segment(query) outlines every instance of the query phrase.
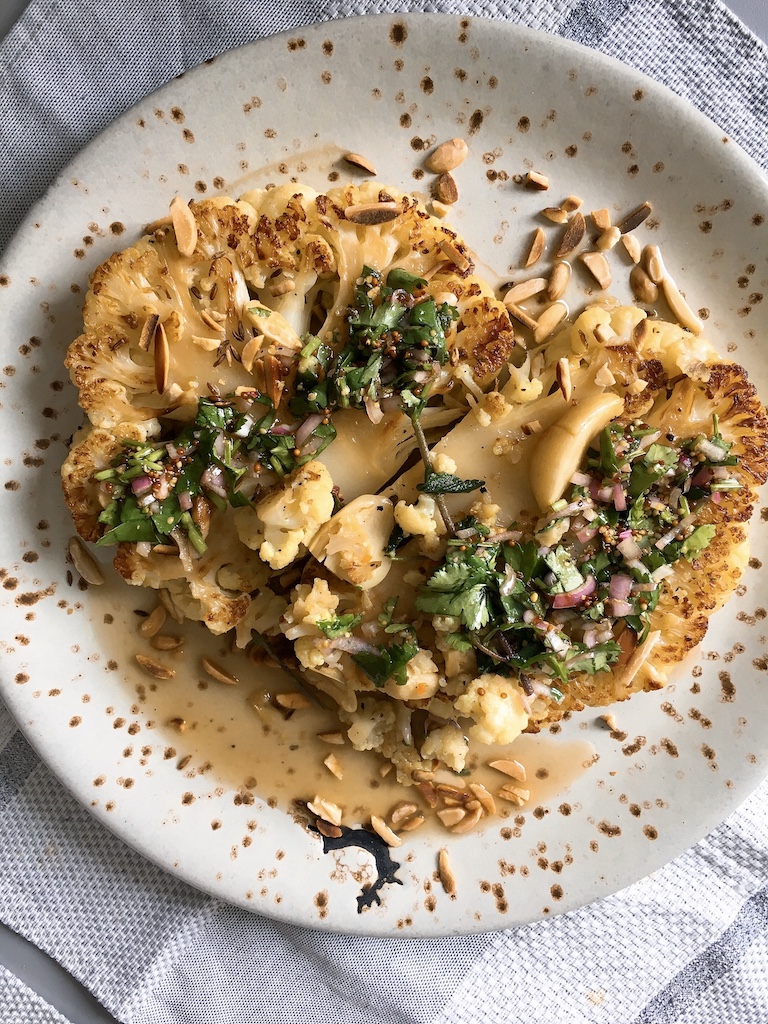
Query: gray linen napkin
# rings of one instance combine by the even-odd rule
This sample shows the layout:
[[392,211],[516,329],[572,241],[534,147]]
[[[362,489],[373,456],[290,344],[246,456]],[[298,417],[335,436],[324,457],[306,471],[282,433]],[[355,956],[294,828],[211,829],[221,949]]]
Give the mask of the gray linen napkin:
[[[208,1024],[245,1021],[448,1024],[463,1022],[642,1022],[755,1024],[766,1019],[768,989],[768,825],[766,784],[734,815],[695,848],[632,888],[575,913],[518,929],[470,938],[401,942],[323,935],[249,915],[197,892],[151,865],[115,839],[70,798],[32,752],[4,710],[0,709],[0,915],[3,921],[56,958],[124,1024]],[[567,36],[633,64],[674,89],[715,120],[763,166],[767,166],[768,56],[765,48],[716,0],[488,0],[391,3],[362,0],[255,2],[244,0],[36,0],[0,47],[0,248],[6,243],[25,212],[74,153],[130,104],[178,73],[225,49],[297,25],[355,14],[418,10],[503,18]],[[67,1024],[66,1019],[7,971],[0,969],[0,1020],[28,1024]]]

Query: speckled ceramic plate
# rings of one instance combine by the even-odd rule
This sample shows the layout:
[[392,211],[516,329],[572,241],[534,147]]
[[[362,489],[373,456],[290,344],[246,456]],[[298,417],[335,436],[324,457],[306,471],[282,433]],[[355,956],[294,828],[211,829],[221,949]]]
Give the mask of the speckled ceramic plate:
[[[648,198],[654,211],[637,234],[662,245],[669,266],[720,349],[743,362],[768,396],[764,341],[767,323],[766,185],[755,166],[713,125],[641,74],[575,45],[497,22],[410,16],[347,20],[278,36],[219,58],[173,82],[124,116],[76,159],[30,215],[6,255],[0,298],[5,328],[0,415],[4,448],[0,543],[3,619],[2,693],[28,738],[69,789],[105,824],[139,851],[193,884],[242,907],[316,927],[376,934],[446,934],[501,927],[569,910],[634,882],[692,844],[735,808],[764,776],[768,759],[768,720],[761,710],[766,666],[765,586],[759,573],[768,535],[761,520],[753,529],[753,559],[736,597],[715,618],[702,649],[681,668],[669,689],[617,708],[613,733],[589,711],[528,748],[526,759],[553,770],[528,807],[463,838],[421,830],[395,852],[398,882],[381,887],[381,902],[358,914],[360,887],[377,876],[370,855],[355,847],[328,853],[270,795],[245,685],[203,689],[192,670],[153,690],[133,665],[138,607],[151,598],[116,583],[86,590],[73,581],[65,550],[72,529],[60,497],[58,476],[66,440],[81,419],[61,359],[75,334],[89,273],[109,254],[138,236],[142,224],[164,213],[173,194],[239,193],[251,185],[293,178],[319,188],[350,173],[339,156],[352,149],[375,162],[380,180],[402,188],[429,189],[421,166],[425,149],[456,134],[468,139],[471,155],[456,174],[461,196],[453,219],[491,273],[504,277],[520,263],[543,198],[519,187],[519,176],[533,166],[549,175],[555,201],[576,192],[589,210],[608,205],[616,217]],[[435,879],[437,850],[448,846],[458,890],[450,897]],[[181,735],[166,723],[173,709],[198,726]]]

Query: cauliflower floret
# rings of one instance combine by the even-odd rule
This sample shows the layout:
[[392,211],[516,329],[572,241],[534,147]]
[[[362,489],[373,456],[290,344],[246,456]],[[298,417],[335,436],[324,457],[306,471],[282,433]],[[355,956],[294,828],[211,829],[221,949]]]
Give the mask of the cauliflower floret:
[[529,717],[524,705],[521,692],[512,680],[496,674],[482,674],[470,683],[465,693],[455,700],[454,705],[459,713],[475,720],[469,731],[470,737],[484,744],[509,744],[526,729]]
[[454,724],[449,724],[430,731],[420,749],[420,755],[424,760],[437,759],[456,772],[460,772],[464,769],[468,750],[468,742],[461,730]]
[[456,462],[448,455],[444,453],[438,453],[432,460],[432,467],[435,473],[455,474],[457,467]]
[[259,557],[276,570],[284,568],[296,559],[311,541],[320,527],[330,519],[333,511],[333,482],[325,466],[318,461],[314,460],[297,470],[274,488],[253,507],[242,507],[235,512],[236,526],[239,538],[248,547],[259,552]]
[[274,633],[287,607],[287,602],[285,598],[272,592],[269,587],[264,586],[258,593],[253,596],[247,612],[243,618],[236,624],[236,642],[238,647],[245,648],[253,638],[253,632],[264,634]]
[[430,698],[437,692],[440,682],[440,674],[430,652],[420,648],[417,653],[406,665],[406,682],[400,685],[393,679],[389,679],[384,686],[384,691],[395,699],[402,700],[422,700]]
[[377,750],[381,748],[387,735],[396,726],[396,711],[390,702],[366,696],[359,700],[355,711],[339,714],[342,720],[349,723],[347,734],[353,747],[358,750]]
[[395,506],[394,513],[395,522],[399,525],[404,532],[414,536],[430,537],[445,533],[445,529],[434,498],[425,494],[421,494],[413,505],[401,501]]
[[361,495],[345,506],[318,531],[308,545],[311,553],[339,578],[365,591],[381,583],[388,573],[392,563],[384,550],[394,526],[393,506],[389,499],[374,495]]
[[287,610],[281,628],[289,640],[295,640],[302,635],[320,635],[316,627],[317,622],[331,619],[335,616],[339,603],[339,596],[331,591],[326,579],[318,578],[311,584],[299,584],[293,591],[293,602]]

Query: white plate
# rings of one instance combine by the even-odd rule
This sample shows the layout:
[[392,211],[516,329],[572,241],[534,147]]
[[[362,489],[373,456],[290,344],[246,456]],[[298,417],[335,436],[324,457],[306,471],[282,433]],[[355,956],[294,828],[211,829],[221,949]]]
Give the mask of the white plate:
[[[667,91],[626,67],[575,45],[502,23],[433,16],[389,16],[332,23],[274,37],[228,54],[176,80],[121,118],[76,159],[32,212],[7,253],[0,302],[6,327],[1,418],[6,471],[1,496],[4,636],[1,692],[30,741],[71,791],[108,827],[155,862],[223,900],[307,926],[375,934],[447,934],[502,927],[565,911],[629,885],[691,845],[732,811],[764,777],[768,755],[768,722],[761,710],[766,662],[765,592],[756,569],[765,557],[767,533],[759,521],[753,533],[753,562],[736,597],[715,618],[703,646],[662,694],[642,695],[615,710],[622,740],[589,711],[568,721],[540,756],[574,760],[568,791],[536,799],[527,810],[466,837],[416,833],[395,853],[401,885],[384,885],[380,904],[358,914],[360,885],[374,879],[369,856],[353,848],[330,855],[286,813],[237,787],[259,769],[255,719],[244,705],[245,688],[199,690],[194,679],[174,679],[168,691],[136,693],[146,681],[131,664],[136,644],[134,608],[149,597],[121,586],[82,590],[68,578],[66,543],[73,530],[60,498],[58,474],[68,436],[81,419],[61,359],[76,333],[88,274],[116,248],[124,246],[179,193],[241,192],[250,185],[294,177],[320,189],[345,169],[339,155],[353,149],[375,161],[380,180],[402,188],[428,188],[419,169],[423,148],[458,134],[468,139],[472,155],[456,174],[461,195],[454,220],[483,262],[503,277],[521,261],[542,199],[514,181],[531,166],[550,175],[554,201],[576,192],[590,209],[628,210],[649,198],[655,210],[638,235],[661,244],[669,266],[696,309],[707,307],[707,334],[744,365],[768,395],[763,340],[767,332],[766,186],[757,169],[721,131]],[[435,881],[436,853],[447,845],[458,883],[454,899]],[[169,692],[201,728],[180,736],[166,724]],[[581,765],[592,749],[599,757],[586,772]]]

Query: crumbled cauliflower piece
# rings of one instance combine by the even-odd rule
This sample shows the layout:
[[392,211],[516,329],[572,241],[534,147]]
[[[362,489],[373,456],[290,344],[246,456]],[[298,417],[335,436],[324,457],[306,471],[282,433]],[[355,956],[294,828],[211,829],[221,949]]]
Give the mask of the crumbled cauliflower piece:
[[438,453],[432,460],[432,467],[435,473],[455,474],[457,467],[456,463],[449,455],[442,453]]
[[326,659],[325,654],[320,645],[320,641],[319,636],[304,635],[297,638],[294,644],[294,651],[302,667],[309,669],[319,670],[326,666]]
[[427,537],[444,533],[445,529],[434,498],[428,495],[420,494],[416,503],[412,505],[405,502],[400,502],[395,506],[394,513],[395,521],[405,533],[415,536]]
[[291,563],[311,541],[320,527],[330,519],[333,511],[333,482],[326,468],[321,462],[313,460],[294,472],[256,504],[255,508],[244,508],[236,510],[236,525],[239,538],[248,547],[259,551],[259,556],[274,569],[282,569]]
[[528,716],[523,703],[521,692],[513,681],[500,675],[490,673],[479,676],[470,683],[466,691],[454,702],[456,710],[461,714],[473,719],[475,724],[469,728],[470,737],[484,744],[510,744],[528,725]]
[[317,622],[331,619],[335,616],[339,603],[339,596],[330,590],[327,580],[318,577],[312,584],[300,584],[293,590],[294,598],[284,616],[284,621],[281,627],[286,636],[292,640],[307,634],[319,635],[319,631],[315,628]]
[[422,700],[430,698],[437,692],[440,682],[440,674],[430,652],[420,648],[417,653],[406,665],[406,682],[400,686],[394,679],[389,679],[383,688],[386,693],[398,700]]
[[500,511],[500,506],[491,502],[481,501],[474,502],[470,509],[470,515],[476,518],[482,524],[492,529],[496,526],[496,522]]
[[448,724],[430,732],[421,747],[420,752],[421,757],[425,760],[437,758],[453,771],[460,772],[464,769],[468,750],[468,742],[461,730],[454,725]]
[[518,369],[510,364],[509,371],[510,377],[505,389],[505,397],[508,403],[524,403],[534,401],[539,398],[543,390],[543,382],[539,379],[530,379],[525,373],[523,368]]
[[503,394],[497,391],[492,391],[487,393],[483,402],[483,409],[488,415],[491,422],[503,418],[510,410],[510,405],[506,400]]
[[388,701],[376,699],[372,697],[364,697],[358,701],[357,709],[350,713],[339,715],[342,720],[349,722],[347,734],[352,746],[358,750],[380,749],[384,743],[386,736],[396,725],[396,714],[393,705]]

